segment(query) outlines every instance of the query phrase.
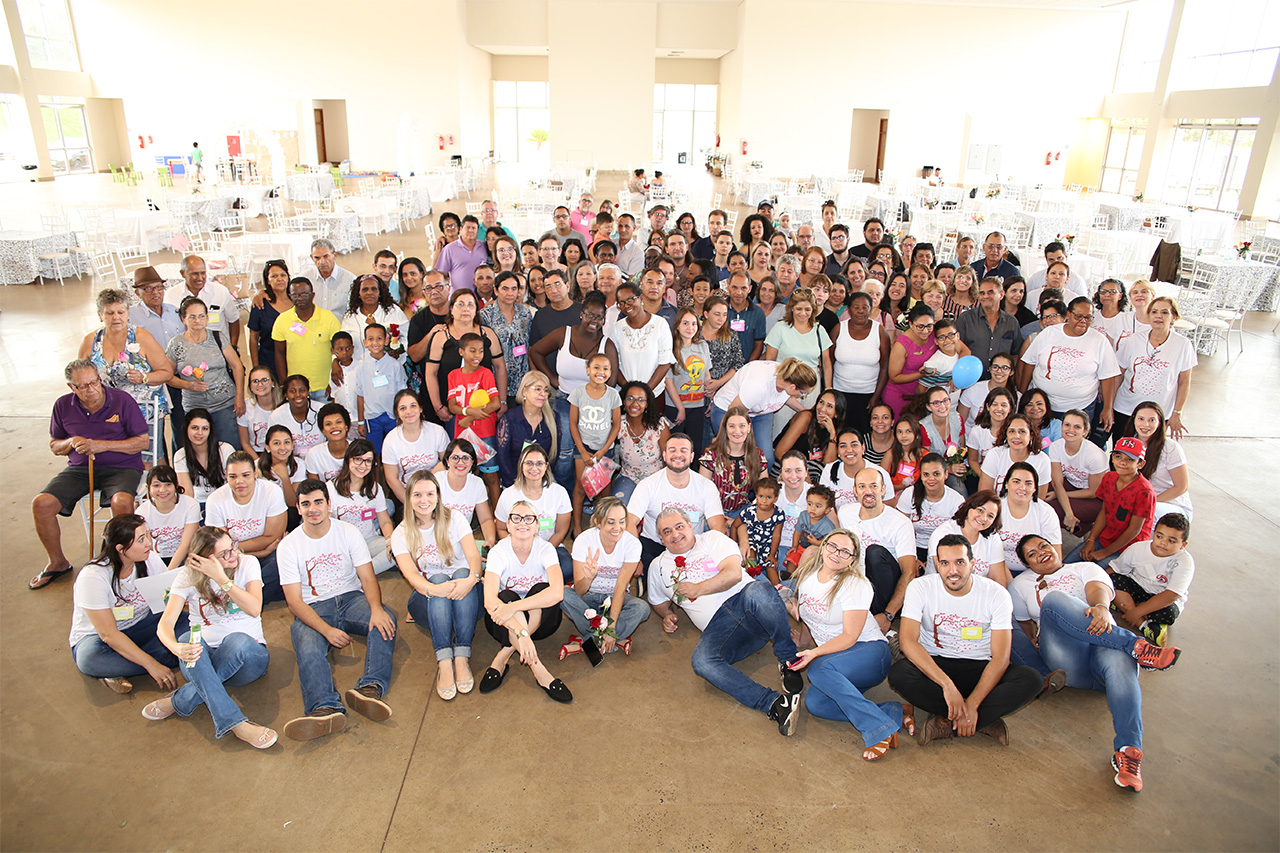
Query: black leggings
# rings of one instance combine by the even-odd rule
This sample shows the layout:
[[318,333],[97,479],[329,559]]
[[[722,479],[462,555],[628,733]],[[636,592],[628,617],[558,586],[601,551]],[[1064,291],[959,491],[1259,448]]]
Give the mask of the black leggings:
[[[1154,596],[1148,592],[1129,576],[1114,573],[1110,575],[1116,592],[1123,591],[1130,595],[1136,604],[1143,604]],[[1166,607],[1148,613],[1146,619],[1150,623],[1154,624],[1173,625],[1180,612],[1176,604],[1172,604]]]
[[[563,614],[559,604],[541,610],[541,622],[531,634],[531,639],[535,641],[546,638],[554,634],[560,626]],[[495,623],[486,610],[484,617],[485,627],[490,636],[505,647],[511,647],[511,643],[508,629]],[[523,596],[513,590],[508,589],[500,590],[497,596],[501,602],[514,602],[535,595],[548,588],[548,583],[542,582],[531,587],[527,594]]]
[[[1044,680],[1034,668],[1010,664],[1001,679],[979,706],[977,727],[981,728],[1015,712],[1033,700],[1043,688]],[[888,675],[889,686],[916,708],[945,718],[949,711],[942,687],[927,676],[912,662],[905,657],[893,664]],[[967,698],[977,686],[989,661],[961,659],[933,656],[932,660],[952,681],[962,696]]]
[[846,405],[845,412],[845,425],[858,431],[861,436],[870,433],[870,423],[868,406],[874,394],[869,393],[865,394],[849,392],[842,392],[844,397]]

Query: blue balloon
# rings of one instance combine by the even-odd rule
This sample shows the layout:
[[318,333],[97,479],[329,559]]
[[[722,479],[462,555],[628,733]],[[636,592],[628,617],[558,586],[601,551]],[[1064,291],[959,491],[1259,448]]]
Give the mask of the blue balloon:
[[957,361],[952,371],[952,382],[957,389],[963,390],[973,385],[981,378],[983,367],[981,360],[977,356],[970,355],[961,358]]

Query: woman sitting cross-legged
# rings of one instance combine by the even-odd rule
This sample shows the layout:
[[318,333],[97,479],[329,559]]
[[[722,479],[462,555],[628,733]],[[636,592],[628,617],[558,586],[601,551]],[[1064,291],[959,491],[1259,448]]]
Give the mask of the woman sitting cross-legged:
[[874,589],[862,571],[862,549],[858,536],[842,527],[825,535],[821,547],[808,552],[788,584],[796,593],[785,602],[789,614],[803,625],[797,646],[815,644],[797,653],[797,669],[808,667],[811,690],[804,696],[807,709],[817,717],[850,722],[858,730],[866,747],[863,756],[866,761],[876,761],[897,744],[897,731],[905,727],[909,735],[914,735],[914,715],[911,706],[895,702],[875,704],[862,693],[885,680],[892,662],[891,650],[875,619],[868,617]]
[[[164,565],[152,551],[152,541],[144,517],[133,514],[115,516],[104,526],[102,547],[96,558],[82,569],[76,578],[73,593],[73,618],[69,641],[77,668],[86,675],[100,679],[115,693],[128,694],[133,688],[128,676],[148,674],[161,689],[177,689],[176,658],[156,635],[161,614],[152,613],[135,582],[139,577],[164,572]],[[180,618],[182,631],[185,627],[185,616]]]
[[[217,739],[229,733],[259,750],[275,745],[277,734],[273,729],[251,723],[225,689],[254,682],[266,672],[269,660],[261,619],[263,587],[258,559],[241,553],[226,528],[204,526],[196,532],[184,570],[173,583],[157,633],[161,640],[184,664],[178,668],[188,682],[168,697],[149,703],[141,713],[147,720],[160,721],[176,713],[186,718],[203,703],[213,718]],[[200,630],[196,639],[186,630],[180,636],[174,629],[185,606]]]
[[590,618],[587,611],[593,611],[606,619],[612,631],[603,637],[600,650],[606,653],[621,648],[625,655],[630,655],[632,634],[641,622],[648,618],[651,609],[646,601],[628,594],[628,583],[640,569],[641,547],[639,540],[626,530],[627,514],[625,505],[616,496],[597,497],[592,517],[592,527],[574,540],[573,555],[574,578],[572,586],[565,588],[561,608],[582,635],[572,635],[561,651],[561,657],[581,651],[583,646],[595,642],[590,636]]
[[564,703],[572,702],[572,694],[562,680],[551,675],[539,658],[533,641],[552,636],[560,625],[562,614],[559,605],[563,598],[564,584],[555,548],[538,536],[539,510],[527,500],[518,500],[511,506],[507,521],[509,534],[488,553],[484,584],[485,625],[488,632],[502,647],[483,676],[479,688],[481,693],[489,693],[499,688],[506,676],[512,655],[518,651],[521,663],[529,666],[538,684],[553,700]]
[[418,625],[429,627],[438,665],[437,692],[446,702],[473,689],[474,681],[469,663],[473,636],[480,606],[479,584],[481,568],[479,551],[466,518],[443,505],[438,482],[430,471],[419,470],[411,474],[406,487],[407,501],[404,520],[391,536],[391,548],[401,572],[413,589],[408,602],[408,610]]

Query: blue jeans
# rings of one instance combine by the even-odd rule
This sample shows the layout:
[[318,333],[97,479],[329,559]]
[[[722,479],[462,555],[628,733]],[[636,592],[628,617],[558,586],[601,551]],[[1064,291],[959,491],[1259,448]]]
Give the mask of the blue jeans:
[[396,427],[396,420],[389,413],[382,413],[374,417],[366,419],[366,438],[374,445],[376,452],[380,455],[382,450],[382,446],[385,436]]
[[1138,679],[1138,663],[1131,655],[1138,636],[1118,626],[1106,634],[1092,635],[1087,630],[1092,620],[1086,613],[1086,602],[1057,590],[1044,598],[1041,609],[1040,649],[1047,666],[1067,672],[1067,686],[1105,692],[1115,731],[1114,749],[1126,746],[1142,747],[1141,694]]
[[617,497],[626,505],[629,501],[632,494],[637,486],[635,481],[627,477],[619,476],[614,481],[610,488],[610,492],[613,496]]
[[[766,470],[772,467],[775,461],[773,446],[773,412],[750,417],[754,438],[757,445],[764,454],[766,461]],[[711,435],[713,440],[718,433],[726,411],[713,404],[711,410]]]
[[[310,605],[317,615],[331,626],[350,634],[367,636],[364,673],[355,685],[357,689],[370,685],[376,685],[384,697],[389,688],[395,639],[385,640],[379,631],[369,631],[370,607],[362,591],[351,591]],[[291,637],[298,663],[300,684],[304,705],[304,713],[308,714],[320,708],[329,708],[345,713],[334,682],[328,656],[330,645],[326,638],[296,617],[291,627]],[[395,622],[394,612],[384,606],[385,610]]]
[[575,446],[570,431],[569,423],[570,417],[570,405],[567,394],[557,392],[554,402],[554,409],[556,418],[558,454],[552,462],[554,479],[572,496],[576,479],[574,462]]
[[263,587],[263,605],[277,601],[283,601],[284,597],[281,584],[279,580],[279,572],[277,562],[277,553],[274,551],[267,555],[258,559],[261,571]]
[[556,552],[566,587],[572,584],[573,576],[573,562],[570,552],[561,544],[556,547]]
[[[1086,540],[1082,540],[1064,559],[1064,565],[1076,562],[1080,562],[1084,561],[1081,555]],[[1104,569],[1111,565],[1114,560],[1118,558],[1120,551],[1105,558],[1100,559],[1094,558],[1092,562]]]
[[1015,624],[1011,632],[1011,644],[1010,657],[1011,663],[1032,668],[1036,670],[1043,676],[1047,677],[1053,670],[1047,665],[1035,643],[1030,639],[1020,625]]
[[211,411],[210,415],[218,441],[229,443],[236,451],[241,449],[239,430],[233,405],[222,409]]
[[[83,674],[96,678],[110,678],[143,675],[148,672],[145,668],[125,658],[94,634],[80,640],[71,651],[78,668]],[[179,662],[175,655],[159,640],[156,631],[161,615],[153,613],[121,632],[164,667],[174,668]],[[179,635],[188,630],[188,614],[184,611],[179,615],[174,632]]]
[[326,382],[326,387],[318,390],[311,390],[309,393],[309,398],[314,401],[325,403],[329,401],[328,396],[328,388]]
[[767,713],[781,694],[756,683],[732,665],[750,656],[771,641],[774,654],[781,663],[792,660],[798,652],[791,638],[787,611],[776,591],[770,584],[756,580],[749,583],[737,594],[721,605],[704,630],[692,656],[692,667],[697,674],[747,707]]
[[[239,686],[253,682],[262,676],[268,668],[269,656],[268,649],[246,634],[235,632],[226,636],[218,647],[214,648],[202,642],[203,652],[192,668],[182,664],[178,669],[188,681],[171,696],[174,711],[180,716],[188,717],[202,704],[207,705],[215,725],[215,737],[220,738],[248,719],[226,691],[226,685]],[[181,635],[181,642],[190,643],[190,632]]]
[[861,693],[885,680],[892,662],[892,655],[887,642],[858,642],[849,649],[818,657],[807,667],[811,688],[805,696],[806,708],[816,716],[827,719],[848,721],[857,729],[868,747],[887,739],[902,726],[902,706],[899,702],[874,703]]
[[[582,595],[576,594],[571,584],[565,586],[561,609],[573,622],[580,635],[585,637],[590,635],[589,623],[584,614],[586,609],[591,608],[599,612],[605,611],[604,602],[609,595],[589,591]],[[627,593],[617,621],[614,626],[617,637],[620,641],[631,636],[641,622],[645,621],[650,615],[650,607],[648,603]]]
[[[477,583],[462,600],[454,600],[439,596],[427,597],[416,591],[411,592],[407,607],[417,624],[429,628],[437,662],[451,660],[456,657],[470,658],[472,644],[481,604],[481,589]],[[439,584],[449,580],[466,578],[470,572],[469,567],[462,567],[449,574],[437,573],[427,578],[431,583]]]

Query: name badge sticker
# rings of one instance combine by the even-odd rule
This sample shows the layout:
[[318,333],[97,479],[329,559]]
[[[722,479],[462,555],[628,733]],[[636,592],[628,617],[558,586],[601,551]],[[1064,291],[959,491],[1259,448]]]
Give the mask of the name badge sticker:
[[961,628],[961,638],[968,640],[981,640],[983,637],[984,629],[980,626],[965,626]]
[[389,378],[387,376],[378,374],[374,376],[372,380],[372,385],[379,388],[387,386],[389,382]]
[[363,521],[370,521],[376,518],[376,510],[371,507],[366,507],[361,509],[360,518]]
[[305,324],[299,321],[295,321],[290,326],[290,331],[300,336],[304,336],[307,330]]
[[512,353],[513,357],[518,357],[526,355],[527,351],[527,345],[518,345],[512,348]]
[[221,323],[221,313],[217,310],[210,310],[207,315],[207,323],[212,325]]
[[739,332],[745,331],[746,324],[744,319],[739,318],[730,320],[730,327],[732,331]]
[[112,614],[116,621],[122,621],[134,618],[134,605],[129,604],[127,605],[112,606]]

